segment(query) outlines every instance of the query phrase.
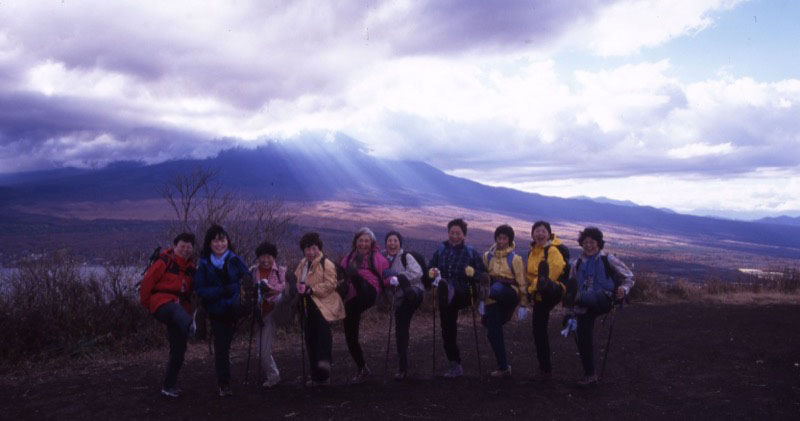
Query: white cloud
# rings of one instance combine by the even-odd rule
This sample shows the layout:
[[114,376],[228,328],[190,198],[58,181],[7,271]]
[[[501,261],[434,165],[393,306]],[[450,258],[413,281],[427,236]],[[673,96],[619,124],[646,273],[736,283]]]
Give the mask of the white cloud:
[[626,55],[638,52],[641,48],[657,46],[677,37],[694,34],[713,25],[713,18],[708,15],[714,12],[729,9],[742,2],[742,0],[628,0],[617,2],[601,10],[586,25],[576,28],[572,36],[573,42],[579,45],[586,45],[589,50],[601,56],[615,56]]
[[706,143],[695,143],[686,145],[678,148],[670,149],[667,153],[670,157],[682,159],[714,155],[726,155],[734,152],[730,142],[727,142],[722,144],[711,145]]

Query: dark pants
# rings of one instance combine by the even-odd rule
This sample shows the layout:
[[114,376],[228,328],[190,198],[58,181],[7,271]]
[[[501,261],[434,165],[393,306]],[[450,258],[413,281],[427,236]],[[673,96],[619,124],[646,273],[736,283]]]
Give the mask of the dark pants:
[[441,331],[445,352],[449,361],[461,364],[461,358],[457,343],[457,322],[459,310],[470,306],[470,293],[468,287],[462,289],[455,288],[453,299],[448,303],[448,290],[453,287],[446,282],[440,282],[437,291],[437,297],[439,304]]
[[346,316],[344,320],[344,330],[347,347],[354,361],[360,370],[366,365],[363,355],[363,351],[359,341],[360,322],[362,313],[374,305],[377,296],[377,292],[374,287],[358,276],[354,276],[352,281],[356,291],[356,296],[345,303],[345,310]]
[[216,315],[211,315],[210,318],[214,344],[214,351],[215,367],[219,386],[229,386],[231,378],[230,359],[230,349],[233,338],[235,325],[235,318],[231,315],[226,315],[222,316]]
[[[304,321],[305,338],[312,379],[316,381],[323,381],[327,380],[329,376],[329,372],[318,369],[319,362],[324,361],[330,363],[332,359],[332,336],[330,324],[323,316],[318,308],[312,299],[309,296],[306,300],[306,305],[305,309],[307,316]],[[301,300],[305,299],[301,296]]]
[[587,311],[577,317],[577,328],[576,332],[578,345],[578,349],[585,375],[590,376],[595,374],[594,357],[593,334],[594,323],[596,318],[610,311],[612,304],[612,299],[600,291],[593,294],[583,293],[584,303],[591,303],[591,306],[587,306]]
[[519,301],[518,293],[510,285],[499,282],[494,282],[489,289],[489,298],[495,300],[495,302],[486,306],[485,312],[486,318],[487,336],[494,353],[497,361],[498,369],[505,370],[508,368],[508,360],[504,342],[503,325],[508,321]]
[[546,373],[550,373],[552,369],[550,347],[549,343],[548,328],[550,312],[553,307],[543,302],[535,302],[533,306],[533,313],[532,324],[533,334],[540,371]]
[[409,333],[411,321],[413,314],[419,307],[423,300],[423,292],[414,288],[409,288],[404,291],[403,296],[395,310],[396,328],[396,342],[399,364],[399,370],[405,372],[408,366],[407,353],[409,342]]
[[170,302],[159,307],[154,314],[155,319],[167,326],[167,337],[170,345],[169,356],[163,383],[164,388],[172,388],[176,386],[177,382],[177,377],[184,361],[184,357],[187,346],[188,331],[192,321],[192,317],[186,312],[182,306],[174,302]]

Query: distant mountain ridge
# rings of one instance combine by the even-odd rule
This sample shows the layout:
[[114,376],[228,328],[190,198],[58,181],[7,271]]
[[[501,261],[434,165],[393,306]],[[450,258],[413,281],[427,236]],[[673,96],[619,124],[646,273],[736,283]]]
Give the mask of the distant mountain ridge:
[[133,162],[121,162],[96,170],[65,169],[4,176],[0,178],[0,203],[22,206],[45,202],[79,202],[133,200],[160,198],[159,190],[172,174],[190,171],[199,164],[219,169],[219,179],[222,184],[252,198],[276,197],[292,201],[340,200],[376,204],[392,204],[416,207],[423,205],[454,205],[470,209],[493,211],[527,219],[602,224],[616,224],[655,234],[686,236],[687,240],[701,238],[705,241],[717,241],[735,250],[743,244],[753,244],[788,257],[800,256],[800,226],[794,227],[684,215],[645,206],[599,203],[593,200],[556,198],[505,188],[487,186],[467,179],[451,176],[423,162],[379,159],[368,155],[360,142],[342,136],[334,141],[314,140],[293,143],[271,142],[255,149],[238,148],[222,151],[215,157],[202,160],[179,160],[150,165]]
[[773,224],[791,226],[795,226],[800,227],[800,217],[792,217],[784,215],[783,216],[773,217],[767,217],[759,219],[753,222],[769,224]]

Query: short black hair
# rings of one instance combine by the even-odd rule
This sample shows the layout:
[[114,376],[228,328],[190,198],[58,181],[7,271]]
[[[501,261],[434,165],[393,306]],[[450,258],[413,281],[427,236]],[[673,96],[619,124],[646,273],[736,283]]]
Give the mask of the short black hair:
[[385,235],[385,239],[384,243],[386,243],[387,242],[389,237],[392,236],[396,236],[399,242],[401,247],[402,247],[403,241],[403,237],[399,232],[392,230]]
[[540,226],[544,226],[548,232],[548,233],[552,238],[552,231],[551,226],[548,222],[540,220],[535,222],[532,227],[531,232],[532,232],[537,229],[536,228]]
[[578,243],[582,246],[583,241],[587,238],[591,238],[596,241],[600,250],[604,249],[604,244],[605,244],[602,231],[596,227],[587,227],[579,233]]
[[494,239],[497,240],[497,237],[502,234],[507,236],[509,243],[514,242],[515,233],[512,227],[508,224],[504,224],[497,227],[494,233]]
[[184,232],[179,234],[175,237],[173,241],[173,245],[177,245],[180,241],[191,243],[194,247],[196,240],[194,234],[186,232]]
[[215,239],[219,237],[225,237],[228,242],[228,248],[231,252],[235,252],[233,246],[230,236],[224,228],[220,225],[214,224],[207,230],[205,235],[201,256],[206,258],[210,256],[212,252],[211,247],[211,242]]
[[323,249],[323,243],[320,237],[320,234],[316,232],[309,232],[304,234],[301,238],[299,242],[300,249],[304,250],[309,247],[315,245],[321,250]]
[[467,223],[461,218],[457,218],[448,222],[447,227],[448,231],[454,226],[459,226],[466,237],[467,233]]
[[267,241],[264,241],[256,248],[255,253],[257,258],[263,255],[269,255],[273,257],[273,258],[277,258],[278,252],[277,247],[273,244]]

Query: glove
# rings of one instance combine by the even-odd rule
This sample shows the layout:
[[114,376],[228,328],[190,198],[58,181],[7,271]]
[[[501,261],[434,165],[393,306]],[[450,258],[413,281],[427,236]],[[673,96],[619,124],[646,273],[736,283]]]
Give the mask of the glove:
[[522,306],[519,306],[517,310],[517,318],[520,322],[521,321],[525,320],[530,313],[530,309],[526,307]]
[[482,299],[479,303],[478,308],[478,312],[481,316],[485,315],[485,304],[483,300]]
[[441,280],[441,277],[437,275],[434,279],[431,284],[434,288],[437,287]]
[[465,272],[466,276],[470,278],[474,277],[475,271],[473,267],[471,266],[466,266],[465,268]]
[[436,268],[430,268],[428,274],[429,278],[433,279],[434,278],[439,278],[440,274],[438,269]]
[[261,279],[258,284],[259,291],[260,291],[262,295],[266,295],[269,291],[270,288],[266,279]]
[[298,293],[301,295],[306,295],[307,290],[310,290],[310,287],[306,287],[308,286],[304,283],[298,283],[297,286]]
[[565,322],[564,320],[565,328],[560,332],[563,337],[568,337],[571,331],[576,331],[577,327],[577,320],[573,317],[565,316]]
[[392,276],[389,280],[389,284],[393,287],[395,287],[399,286],[399,282],[396,276]]

